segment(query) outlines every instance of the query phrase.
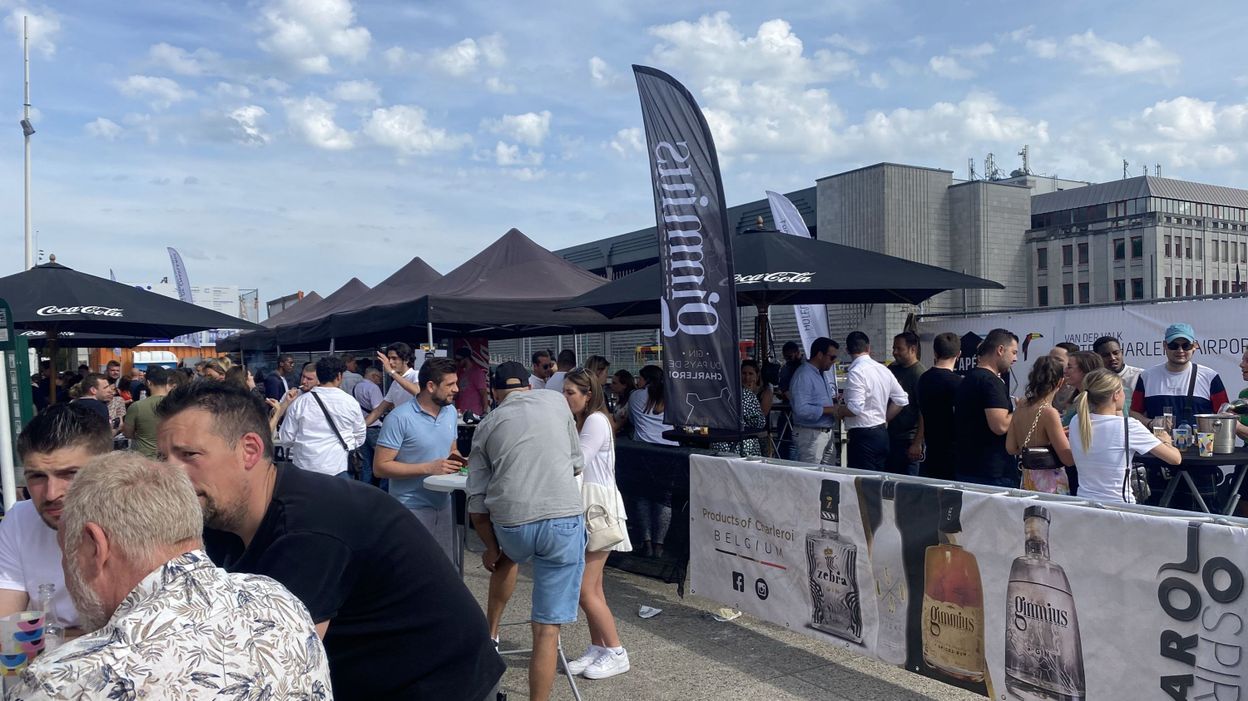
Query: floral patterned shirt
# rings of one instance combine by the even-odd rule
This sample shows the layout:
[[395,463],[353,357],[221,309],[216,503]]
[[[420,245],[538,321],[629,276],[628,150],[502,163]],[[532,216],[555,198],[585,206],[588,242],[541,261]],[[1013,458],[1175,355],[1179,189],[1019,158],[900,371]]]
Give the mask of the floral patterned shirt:
[[5,696],[8,701],[63,701],[86,699],[129,701],[144,699],[187,701],[218,699],[268,701],[288,700],[315,701],[333,699],[327,657],[307,611],[298,599],[273,579],[257,575],[229,573],[214,566],[202,549],[176,557],[148,575],[131,591],[104,627],[41,655],[22,674],[19,683]]

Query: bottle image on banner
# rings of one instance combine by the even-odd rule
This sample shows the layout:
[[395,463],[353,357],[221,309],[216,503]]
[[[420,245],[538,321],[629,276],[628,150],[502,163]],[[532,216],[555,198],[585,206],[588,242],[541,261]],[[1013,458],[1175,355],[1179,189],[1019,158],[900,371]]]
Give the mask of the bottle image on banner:
[[961,681],[979,683],[985,680],[983,589],[976,557],[957,544],[957,534],[962,531],[961,522],[962,491],[943,488],[939,493],[940,519],[938,527],[939,544],[926,548],[924,591],[922,610],[922,643],[923,659],[928,666]]
[[811,628],[857,643],[862,643],[862,622],[856,573],[857,546],[841,538],[839,532],[840,484],[834,480],[823,480],[821,485],[820,508],[821,528],[806,535],[806,550],[812,606]]
[[897,665],[905,665],[907,649],[907,603],[909,599],[904,569],[901,534],[896,523],[896,481],[886,480],[881,483],[881,521],[875,532],[870,548],[870,560],[875,583],[878,623],[876,645],[876,655],[883,661]]
[[1013,561],[1007,591],[1005,658],[1006,684],[1010,697],[1027,701],[1037,700],[1078,701],[1085,698],[1085,681],[1080,638],[1074,600],[1068,579],[1062,567],[1052,562],[1049,555],[1050,514],[1044,506],[1028,506],[1024,512],[1025,553]]

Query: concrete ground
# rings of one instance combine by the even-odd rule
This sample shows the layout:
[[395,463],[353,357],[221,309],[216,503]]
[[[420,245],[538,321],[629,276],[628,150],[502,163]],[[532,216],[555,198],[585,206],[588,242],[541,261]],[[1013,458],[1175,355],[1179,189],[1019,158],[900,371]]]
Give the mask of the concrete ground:
[[[607,567],[604,586],[631,663],[631,671],[613,678],[596,681],[576,678],[582,697],[587,700],[770,700],[893,701],[927,699],[982,701],[983,697],[831,647],[778,626],[744,615],[733,621],[721,624],[710,616],[721,604],[696,596],[678,597],[674,586]],[[509,701],[528,699],[527,655],[506,656],[509,667],[502,684]],[[527,566],[523,568],[504,622],[527,620],[532,587]],[[489,579],[477,553],[468,552],[465,581],[484,608]],[[579,656],[588,646],[588,630],[582,613],[577,623],[564,627],[563,641],[569,660]],[[530,645],[529,627],[525,624],[503,627],[502,649],[525,648]],[[573,699],[566,677],[556,677],[553,699]],[[662,613],[649,620],[636,615],[642,604],[662,609]]]

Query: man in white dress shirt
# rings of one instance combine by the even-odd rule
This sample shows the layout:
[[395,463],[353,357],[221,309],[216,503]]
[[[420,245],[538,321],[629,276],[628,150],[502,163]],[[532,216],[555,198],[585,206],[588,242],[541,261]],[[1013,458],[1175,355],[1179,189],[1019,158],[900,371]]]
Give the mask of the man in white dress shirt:
[[339,388],[345,367],[340,357],[327,355],[316,362],[316,377],[320,384],[297,398],[287,409],[280,431],[280,441],[289,448],[292,462],[300,469],[348,478],[348,453],[364,444],[366,433],[364,420],[358,402]]
[[540,350],[534,352],[531,357],[532,364],[532,368],[529,380],[530,389],[545,389],[547,380],[552,376],[555,367],[550,350]]
[[870,340],[864,332],[854,331],[847,336],[846,349],[852,359],[847,374],[846,386],[843,392],[844,404],[837,407],[837,416],[844,420],[848,430],[847,467],[865,470],[885,470],[890,444],[887,423],[909,404],[909,397],[888,368],[870,357]]

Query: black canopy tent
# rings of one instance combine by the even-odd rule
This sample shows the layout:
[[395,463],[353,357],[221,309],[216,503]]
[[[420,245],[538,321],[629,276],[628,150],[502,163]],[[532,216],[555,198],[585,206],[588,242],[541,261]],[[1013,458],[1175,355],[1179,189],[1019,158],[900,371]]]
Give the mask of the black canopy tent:
[[657,327],[657,316],[613,320],[589,309],[555,310],[562,302],[605,284],[605,280],[548,251],[514,228],[494,243],[446,275],[429,284],[422,296],[384,305],[331,315],[328,325],[318,324],[315,334],[305,334],[298,346],[327,348],[331,337],[338,348],[362,348],[401,338],[424,338],[430,331],[436,336],[474,336],[498,339],[557,333],[602,331]]
[[314,291],[305,295],[295,303],[260,323],[263,328],[217,340],[217,348],[224,352],[235,352],[244,348],[255,350],[272,350],[275,346],[275,328],[284,324],[293,324],[315,313],[315,309],[324,299]]
[[[759,311],[758,328],[766,329],[767,310],[770,305],[895,303],[918,304],[939,293],[953,289],[1005,289],[999,283],[933,266],[854,247],[767,231],[753,231],[736,234],[732,242],[738,306],[756,306]],[[602,286],[563,304],[561,308],[589,307],[611,318],[626,318],[640,314],[658,314],[661,285],[660,265],[653,265]],[[765,339],[756,338],[759,353],[765,354]]]
[[357,347],[371,346],[391,340],[397,319],[406,313],[406,308],[421,298],[442,276],[418,256],[367,292],[354,299],[350,303],[328,315],[300,325],[297,347],[327,348],[331,342],[337,347]]
[[299,341],[304,330],[337,311],[347,308],[356,300],[370,291],[370,287],[354,277],[348,282],[325,298],[307,314],[293,322],[280,324],[273,329],[276,344],[283,347]]
[[[55,341],[56,346],[62,348],[131,348],[154,340],[144,336],[130,336],[109,334],[83,333],[65,331],[57,334]],[[24,330],[16,334],[25,338],[29,347],[41,349],[47,347],[52,341],[44,331],[32,330]]]
[[51,262],[0,279],[0,298],[7,301],[12,311],[14,327],[20,331],[43,331],[47,336],[47,348],[54,353],[62,332],[84,333],[133,338],[167,338],[209,329],[262,329],[253,323],[169,297],[77,271],[56,263],[54,257]]

